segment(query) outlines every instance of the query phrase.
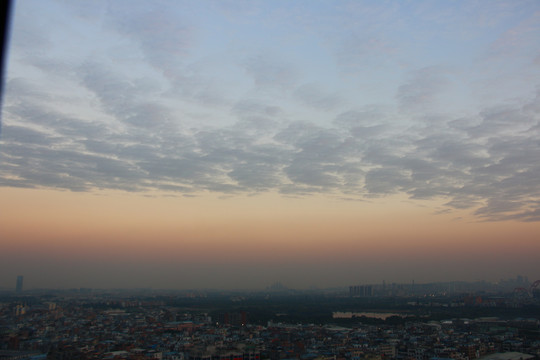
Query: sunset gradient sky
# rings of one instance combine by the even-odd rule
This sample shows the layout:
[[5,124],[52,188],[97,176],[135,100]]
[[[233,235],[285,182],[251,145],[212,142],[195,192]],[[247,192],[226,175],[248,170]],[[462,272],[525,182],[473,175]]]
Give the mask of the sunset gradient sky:
[[115,287],[186,288],[263,288],[277,281],[294,288],[341,286],[368,283],[499,279],[523,275],[540,280],[540,3],[536,1],[152,1],[79,1],[19,0],[14,9],[0,133],[0,288],[14,288],[16,275],[25,275],[25,288]]

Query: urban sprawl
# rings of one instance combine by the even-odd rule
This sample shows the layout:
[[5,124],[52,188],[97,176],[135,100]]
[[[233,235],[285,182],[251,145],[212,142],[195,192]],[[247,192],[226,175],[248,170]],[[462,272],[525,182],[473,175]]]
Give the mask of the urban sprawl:
[[[434,360],[448,359],[463,360],[481,359],[514,360],[540,359],[540,325],[538,314],[540,305],[537,298],[520,290],[499,294],[439,294],[416,296],[376,298],[360,288],[352,287],[340,293],[306,294],[281,289],[254,295],[237,293],[217,294],[214,299],[206,293],[161,294],[133,294],[85,289],[57,292],[3,294],[0,302],[0,359],[152,359],[175,360],[240,360],[325,359],[376,360],[389,359]],[[333,306],[335,310],[329,318],[313,314],[313,321],[294,321],[300,314],[322,307],[321,314]],[[381,303],[386,304],[383,310],[374,306]]]

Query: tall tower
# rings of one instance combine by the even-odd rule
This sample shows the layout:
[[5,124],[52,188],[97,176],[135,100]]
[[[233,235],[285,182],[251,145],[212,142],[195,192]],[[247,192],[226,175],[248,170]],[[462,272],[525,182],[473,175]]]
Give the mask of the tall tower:
[[16,288],[16,292],[18,293],[22,292],[23,288],[23,277],[24,276],[20,275],[18,277],[17,275]]

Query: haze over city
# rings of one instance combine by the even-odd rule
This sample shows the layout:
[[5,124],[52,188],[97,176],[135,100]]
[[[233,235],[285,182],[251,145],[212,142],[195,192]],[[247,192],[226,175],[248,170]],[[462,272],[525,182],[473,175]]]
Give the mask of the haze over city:
[[540,276],[540,2],[534,1],[91,1],[23,0],[14,5],[3,101],[0,146],[0,288],[14,288],[17,275],[23,275],[25,288],[173,288],[261,289],[277,281],[293,288],[346,286],[360,283],[496,280],[522,274],[536,281]]

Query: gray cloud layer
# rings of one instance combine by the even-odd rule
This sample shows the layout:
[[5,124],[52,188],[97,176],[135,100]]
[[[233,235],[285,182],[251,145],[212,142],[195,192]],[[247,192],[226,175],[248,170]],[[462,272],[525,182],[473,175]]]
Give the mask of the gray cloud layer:
[[[95,94],[104,112],[114,120],[107,123],[91,122],[47,108],[44,94],[23,81],[14,78],[6,85],[10,94],[5,109],[6,118],[13,119],[3,124],[0,171],[0,184],[4,186],[33,187],[50,187],[81,191],[96,189],[120,189],[130,191],[164,190],[185,193],[212,191],[227,193],[245,193],[275,190],[285,194],[332,193],[371,197],[404,192],[414,199],[447,198],[449,208],[472,208],[478,217],[492,220],[505,219],[540,221],[540,148],[539,95],[526,104],[488,109],[471,118],[422,120],[402,131],[386,125],[380,120],[392,118],[392,114],[352,110],[336,115],[332,127],[318,126],[308,122],[283,121],[283,112],[276,105],[250,101],[236,104],[229,110],[238,117],[232,126],[183,130],[166,106],[138,100],[141,91],[95,64],[84,67],[79,73],[82,85]],[[116,122],[122,130],[118,132],[111,124]]]
[[[353,106],[341,94],[328,91],[317,83],[303,80],[301,71],[292,64],[267,56],[247,54],[237,64],[253,91],[232,97],[213,83],[210,76],[197,70],[200,64],[185,60],[196,35],[194,30],[163,9],[158,9],[145,16],[136,7],[123,15],[124,6],[113,5],[103,12],[123,22],[104,22],[114,36],[137,45],[139,53],[129,54],[148,66],[141,73],[116,70],[117,53],[106,57],[89,57],[81,63],[50,59],[43,44],[48,44],[47,36],[30,26],[18,34],[18,44],[14,49],[22,66],[61,78],[71,85],[76,96],[60,95],[21,76],[12,76],[7,85],[0,148],[0,186],[47,187],[80,191],[99,189],[119,189],[129,191],[159,190],[189,194],[205,191],[225,193],[249,193],[276,191],[289,195],[327,193],[358,199],[404,193],[413,199],[445,198],[448,208],[470,209],[481,219],[494,220],[515,219],[540,222],[540,96],[484,109],[476,114],[458,117],[434,111],[438,95],[448,84],[448,71],[435,66],[410,71],[407,79],[395,88],[396,107]],[[91,104],[79,112],[71,110],[73,100]],[[39,42],[38,51],[31,54],[26,46]],[[324,117],[325,121],[313,121],[305,113]]]

